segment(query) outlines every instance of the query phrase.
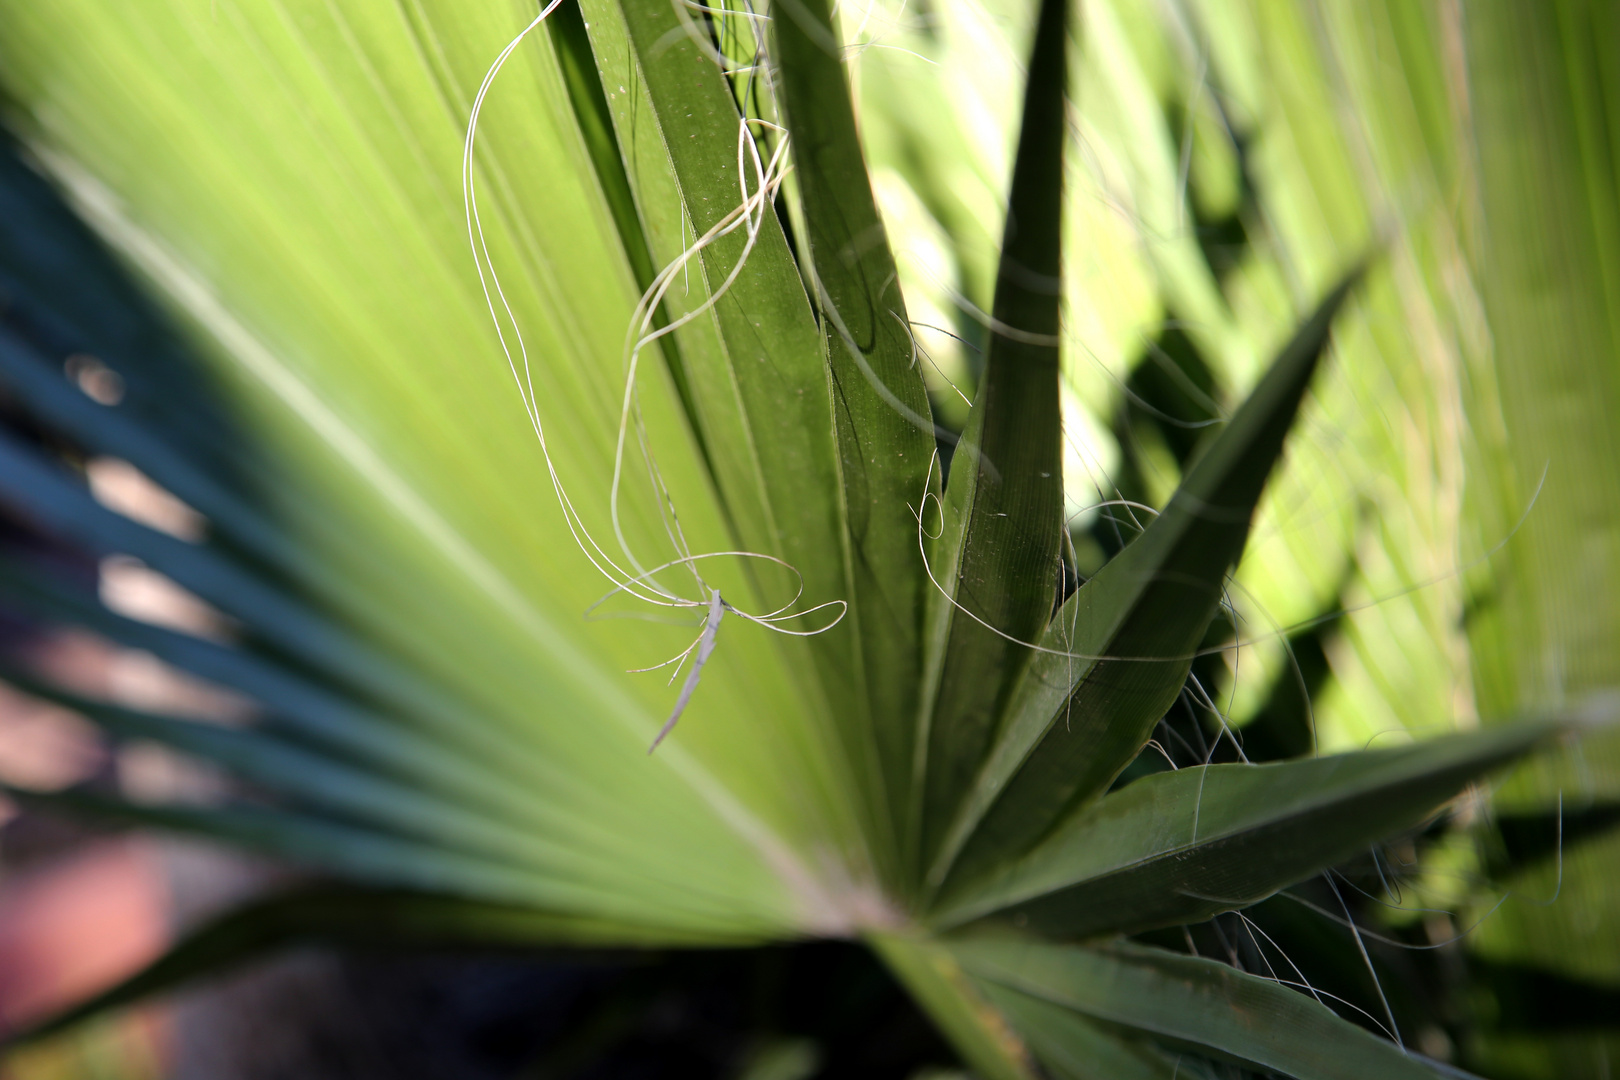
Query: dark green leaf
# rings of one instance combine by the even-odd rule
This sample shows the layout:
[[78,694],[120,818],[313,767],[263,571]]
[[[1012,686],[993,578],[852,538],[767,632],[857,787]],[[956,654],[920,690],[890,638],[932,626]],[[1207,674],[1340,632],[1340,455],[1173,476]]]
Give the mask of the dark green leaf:
[[1213,961],[1128,944],[1093,948],[1045,944],[1028,940],[987,938],[960,942],[951,948],[967,971],[979,978],[1071,1010],[1086,1017],[1161,1040],[1202,1048],[1253,1068],[1281,1073],[1302,1080],[1433,1080],[1438,1072],[1423,1060],[1345,1020],[1305,994]]
[[1197,460],[1170,503],[1147,529],[1063,604],[1042,639],[1042,647],[1009,710],[1008,717],[928,876],[932,885],[944,883],[960,853],[966,879],[1029,848],[1070,809],[1101,794],[1141,748],[1154,725],[1178,696],[1195,652],[1217,608],[1226,573],[1241,554],[1251,516],[1328,338],[1333,318],[1360,275],[1359,270],[1340,283],[1293,338],[1243,406]]
[[1025,642],[1034,642],[1051,616],[1056,595],[1063,524],[1058,338],[1061,300],[1061,214],[1067,91],[1067,0],[1044,0],[1036,29],[998,277],[986,366],[968,426],[955,452],[942,508],[942,533],[929,558],[938,588],[931,592],[925,635],[927,663],[919,738],[915,829],[924,861],[938,847],[990,744],[1003,708],[1032,655]]
[[1201,1075],[1191,1064],[1139,1041],[1121,1038],[1062,1006],[987,981],[979,986],[987,999],[1017,1026],[1048,1071],[1063,1080],[1194,1080]]
[[896,935],[871,934],[866,939],[915,999],[925,1009],[967,1064],[987,1080],[1033,1080],[1036,1075],[1028,1050],[1018,1034],[979,991],[947,948],[935,941]]
[[862,677],[885,791],[889,832],[903,818],[912,764],[920,667],[920,615],[929,589],[917,544],[917,523],[912,510],[930,490],[934,427],[893,256],[876,206],[856,130],[843,59],[826,0],[784,0],[772,21],[778,91],[790,132],[807,233],[802,268],[816,300],[828,344],[849,545],[853,627],[860,639]]
[[[637,284],[643,292],[652,287],[657,270],[635,203],[623,157],[613,129],[611,111],[595,66],[588,33],[578,0],[568,0],[559,4],[546,23],[581,133]],[[697,418],[697,410],[676,334],[667,334],[657,340],[709,472],[716,471]],[[666,306],[660,302],[655,309],[652,326],[659,330],[670,324]]]
[[951,926],[995,912],[1008,914],[1037,933],[1081,939],[1198,921],[1252,904],[1401,830],[1415,826],[1471,779],[1518,757],[1559,730],[1540,723],[1424,741],[1414,745],[1276,764],[1203,766],[1145,777],[1081,812],[1023,858],[981,883],[944,898],[939,923]]
[[[731,499],[742,541],[792,561],[805,576],[806,596],[815,602],[843,596],[844,568],[838,537],[836,465],[823,344],[776,213],[767,206],[745,268],[713,309],[711,348],[689,357],[688,374],[700,403],[699,421],[715,454],[717,486]],[[738,171],[741,118],[724,75],[687,32],[673,7],[663,0],[633,0],[621,6],[586,0],[583,8],[632,184],[656,257],[665,264],[737,209],[742,200]],[[692,292],[716,292],[743,258],[748,240],[742,228],[710,244],[691,266]],[[680,221],[665,221],[649,203],[667,192],[646,189],[655,179],[670,187],[690,220],[683,233]],[[676,318],[701,300],[685,298],[686,285],[668,294]],[[642,155],[656,147],[665,159],[647,164]],[[745,180],[751,193],[758,188],[749,163]]]

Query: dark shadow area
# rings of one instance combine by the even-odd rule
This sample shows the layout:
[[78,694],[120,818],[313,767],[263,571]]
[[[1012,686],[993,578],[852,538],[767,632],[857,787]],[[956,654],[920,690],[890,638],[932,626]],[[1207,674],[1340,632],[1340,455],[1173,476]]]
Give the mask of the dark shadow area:
[[878,962],[863,948],[838,942],[746,950],[563,959],[555,955],[539,960],[484,954],[400,956],[298,952],[181,997],[178,1008],[185,1038],[177,1078],[210,1076],[235,1080],[368,1080],[373,1077],[400,1080],[677,1080],[741,1076],[771,1060],[796,1067],[769,1075],[886,1080],[953,1064],[953,1055]]
[[1533,966],[1494,962],[1475,958],[1470,964],[1477,988],[1492,998],[1498,1029],[1507,1032],[1544,1034],[1587,1031],[1612,1031],[1620,1014],[1620,987],[1601,985]]
[[1586,806],[1565,806],[1561,811],[1556,808],[1545,812],[1498,815],[1494,820],[1500,847],[1491,852],[1491,869],[1500,875],[1554,858],[1561,852],[1566,853],[1583,842],[1601,837],[1620,826],[1620,801],[1600,801]]
[[[1237,205],[1219,217],[1206,208],[1193,191],[1187,200],[1194,234],[1205,261],[1216,280],[1224,285],[1227,278],[1248,252],[1251,240],[1245,221],[1258,212],[1257,189],[1252,177],[1250,163],[1250,137],[1232,125],[1230,115],[1224,107],[1221,94],[1217,91],[1207,97],[1217,110],[1231,140],[1237,157],[1239,191]],[[1166,105],[1166,117],[1174,143],[1185,152],[1190,149],[1186,141],[1191,137],[1188,127],[1190,119],[1183,104],[1177,100]]]

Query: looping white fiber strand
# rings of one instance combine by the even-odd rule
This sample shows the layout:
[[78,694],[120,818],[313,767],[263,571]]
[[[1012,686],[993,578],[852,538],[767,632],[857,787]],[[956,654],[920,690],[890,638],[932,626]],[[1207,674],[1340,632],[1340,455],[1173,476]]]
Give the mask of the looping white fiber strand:
[[[763,51],[763,28],[770,20],[770,16],[753,10],[752,4],[744,0],[744,7],[734,10],[702,4],[694,0],[671,0],[672,6],[681,25],[670,32],[667,38],[687,37],[697,49],[727,75],[749,75],[763,72],[766,66],[759,61]],[[716,18],[735,17],[749,22],[756,39],[756,58],[748,64],[738,64],[716,47],[709,35],[692,17],[693,11]],[[655,48],[655,53],[664,45],[661,41]]]
[[[684,651],[647,671],[675,664],[675,676],[688,659],[694,661],[673,712],[648,751],[656,748],[680,717],[695,690],[700,673],[715,648],[720,620],[726,612],[785,636],[812,636],[831,630],[848,611],[847,600],[834,600],[800,611],[792,611],[803,595],[803,577],[795,567],[774,555],[745,551],[692,553],[681,528],[672,497],[657,466],[640,407],[636,382],[641,352],[652,343],[709,312],[736,282],[757,242],[787,171],[787,131],[772,122],[743,116],[736,135],[740,203],[677,256],[655,278],[636,306],[626,335],[625,376],[609,501],[610,518],[619,554],[610,554],[593,536],[567,492],[550,451],[534,385],[531,363],[519,322],[502,287],[482,227],[476,191],[475,141],[482,108],[500,70],[529,34],[542,24],[562,1],[552,0],[500,52],[486,73],[471,107],[463,150],[462,183],[469,241],[484,297],[504,355],[540,447],[549,476],[571,536],[593,567],[614,586],[591,610],[610,597],[622,593],[658,607],[702,610],[701,633]],[[626,538],[619,510],[627,434],[633,428],[667,537],[678,556],[649,569],[643,567]],[[784,568],[799,581],[793,598],[767,613],[748,613],[724,601],[698,570],[702,560],[724,558],[764,561]],[[656,312],[675,281],[708,246],[740,230],[745,237],[743,249],[730,273],[703,303],[655,329]],[[688,570],[699,597],[684,596],[660,584],[655,575],[677,568]],[[837,608],[837,613],[824,625],[802,630],[781,624]],[[777,143],[768,160],[762,157],[752,129],[772,132]],[[686,19],[684,0],[675,3]]]
[[[933,586],[946,601],[959,611],[1003,639],[1038,653],[1075,660],[1153,662],[1190,658],[1173,656],[1127,656],[1108,654],[1089,654],[1050,648],[1018,638],[993,625],[961,604],[939,581],[927,556],[926,539],[939,539],[939,534],[928,534],[923,525],[930,499],[938,507],[941,499],[931,491],[933,468],[938,462],[937,450],[931,460],[922,499],[913,513],[918,523],[918,547],[922,555],[924,568]],[[1125,500],[1118,499],[1101,501],[1097,506],[1128,505],[1151,511],[1152,508]]]

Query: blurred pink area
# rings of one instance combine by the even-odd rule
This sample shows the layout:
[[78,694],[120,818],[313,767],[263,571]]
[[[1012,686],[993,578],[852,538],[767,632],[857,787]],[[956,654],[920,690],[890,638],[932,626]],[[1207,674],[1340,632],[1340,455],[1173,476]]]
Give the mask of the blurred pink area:
[[168,886],[157,855],[145,840],[120,838],[93,842],[78,850],[6,878],[0,890],[0,1031],[17,1030],[116,982],[157,957],[170,942]]
[[[24,1028],[123,980],[160,955],[174,941],[175,931],[251,887],[220,858],[201,857],[167,840],[136,834],[111,834],[101,827],[17,807],[0,796],[0,1035]],[[83,786],[139,801],[209,801],[221,794],[219,778],[152,743],[113,744],[92,724],[75,712],[0,684],[0,782],[42,792]],[[11,654],[41,677],[83,696],[175,716],[229,724],[246,722],[253,712],[248,702],[189,677],[145,653],[120,648],[84,631],[41,628],[30,634]],[[150,1006],[111,1021],[145,1050],[170,1041],[171,1009]],[[124,602],[150,621],[178,622],[193,613],[160,589]],[[0,1080],[35,1075],[12,1063],[0,1062]],[[75,1075],[72,1066],[39,1075]]]
[[[98,836],[62,823],[28,820],[7,804],[0,812],[5,827],[0,875],[0,1032],[19,1029],[124,978],[158,955],[170,941],[170,894],[159,858],[151,842],[143,838]],[[0,782],[38,790],[55,790],[91,781],[111,780],[117,756],[93,725],[71,711],[0,685]],[[115,696],[120,675],[117,651],[81,633],[42,634],[26,651],[40,672],[96,696]]]
[[[109,756],[98,733],[91,724],[70,711],[22,694],[0,682],[0,782],[26,788],[54,790],[82,781],[105,767]],[[8,811],[0,819],[11,816]]]

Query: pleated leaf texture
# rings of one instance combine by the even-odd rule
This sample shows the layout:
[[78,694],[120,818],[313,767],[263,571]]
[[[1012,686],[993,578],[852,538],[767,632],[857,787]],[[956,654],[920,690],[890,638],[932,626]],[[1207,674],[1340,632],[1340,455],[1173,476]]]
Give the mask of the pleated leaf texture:
[[[1039,6],[979,379],[965,430],[938,427],[858,133],[837,22],[826,0],[786,0],[765,19],[658,0],[569,0],[540,21],[522,4],[100,3],[5,4],[0,66],[16,140],[5,162],[0,384],[28,422],[0,431],[0,503],[32,529],[92,558],[133,557],[217,611],[209,633],[153,624],[108,605],[80,566],[13,544],[0,563],[0,604],[44,626],[78,626],[241,696],[249,719],[231,726],[104,701],[9,661],[8,682],[77,710],[118,739],[157,741],[239,780],[222,802],[134,802],[86,790],[7,792],[32,805],[209,836],[316,869],[328,883],[260,901],[195,934],[153,967],[41,1032],[289,941],[729,947],[818,936],[865,938],[983,1077],[1176,1076],[1186,1051],[1299,1078],[1433,1075],[1432,1066],[1290,989],[1221,964],[1119,940],[1248,906],[1431,817],[1461,790],[1564,730],[1550,720],[1357,753],[1261,765],[1200,765],[1115,785],[1186,685],[1267,482],[1365,268],[1341,268],[1141,533],[1087,581],[1077,581],[1066,540],[1060,374],[1071,53],[1080,47],[1064,0]],[[91,492],[83,462],[126,461],[207,523],[187,536],[120,514]],[[117,401],[95,399],[61,373],[70,356],[116,373]],[[528,25],[486,95],[490,63]],[[636,674],[689,648],[684,667]],[[470,235],[464,177],[481,200]],[[476,103],[479,142],[462,160]]]

